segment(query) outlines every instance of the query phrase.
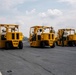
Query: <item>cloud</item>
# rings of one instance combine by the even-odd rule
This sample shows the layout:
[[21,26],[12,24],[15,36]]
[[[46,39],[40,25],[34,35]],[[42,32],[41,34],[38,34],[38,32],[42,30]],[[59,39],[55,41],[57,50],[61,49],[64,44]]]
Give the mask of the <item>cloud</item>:
[[23,4],[21,3],[25,2],[25,0],[0,0],[0,6],[1,8],[6,10],[7,8],[7,10],[14,7],[15,6],[19,4]]
[[[29,31],[31,26],[40,25],[49,26],[53,26],[56,31],[61,28],[75,28],[76,26],[75,27],[76,21],[75,22],[76,18],[75,16],[76,16],[75,12],[76,14],[76,11],[68,11],[68,10],[64,12],[61,13],[65,13],[60,16],[56,14],[54,15],[57,16],[55,15],[59,16],[53,19],[51,18],[52,19],[48,18],[47,18],[44,19],[37,15],[38,13],[38,12],[33,15],[33,14],[28,15],[26,14],[21,15],[17,15],[11,18],[12,17],[1,17],[0,19],[1,23],[10,23],[15,24],[13,23],[19,24],[20,28],[20,31],[23,32],[24,35],[28,37],[29,35]],[[44,13],[45,17],[46,17],[47,13],[46,16]],[[33,10],[32,8],[31,12]]]
[[[75,18],[76,14],[75,15],[76,11],[70,10],[72,11],[69,10],[68,12],[68,10],[64,12],[64,15],[56,19],[54,19],[54,20],[56,24],[53,24],[56,26],[54,27],[58,29],[61,28],[72,28],[76,29],[76,24],[75,26],[76,22],[75,19],[76,21],[76,16]],[[65,12],[66,12],[66,13],[65,14]]]
[[1,17],[3,15],[7,16],[12,15],[10,16],[14,15],[13,16],[16,14],[20,14],[20,11],[18,11],[17,6],[18,5],[23,3],[27,0],[0,0],[0,11],[1,15],[0,13]]
[[16,24],[20,25],[24,25],[24,22],[22,20],[18,20],[17,22],[16,20]]
[[[23,11],[20,11],[16,8],[18,8],[17,5],[22,4],[27,1],[37,1],[35,0],[6,0],[8,1],[4,0],[0,0],[0,23],[9,23],[13,24],[15,23],[20,25],[20,31],[22,31],[25,36],[29,36],[29,30],[31,26],[38,25],[53,26],[55,30],[58,30],[60,28],[75,28],[76,26],[75,27],[76,21],[75,22],[76,18],[76,11],[73,7],[73,9],[68,9],[66,10],[65,8],[60,10],[56,8],[57,9],[47,9],[47,11],[40,10],[36,11],[38,10],[35,8],[31,9],[27,8],[27,11],[26,9],[23,13]],[[75,3],[74,0],[57,0],[61,2],[66,2],[70,4],[73,4],[73,1],[75,5],[76,1]],[[1,14],[4,13],[3,15]]]
[[9,9],[15,7],[15,6],[23,3],[29,1],[37,1],[35,0],[0,0],[0,6],[3,10],[3,7],[5,9]]
[[13,16],[20,15],[25,14],[23,13],[30,15],[28,14],[32,14],[35,13],[35,9],[34,9],[30,11],[27,10],[25,13],[25,11],[23,12],[18,9],[18,6],[23,4],[24,3],[32,1],[30,2],[34,1],[38,1],[36,0],[0,0],[0,16],[5,16],[3,15],[7,16],[11,16],[9,15]]
[[48,17],[53,18],[60,16],[63,14],[62,11],[61,11],[57,9],[49,9],[45,12],[39,13],[39,16],[44,18]]
[[46,19],[47,16],[45,12],[41,12],[43,13],[39,13],[39,16],[44,18],[45,17]]
[[32,9],[31,11],[26,10],[26,15],[34,14],[36,11],[36,9]]
[[[40,14],[40,17],[43,17],[42,19],[40,19],[43,25],[53,26],[56,31],[61,28],[74,28],[75,29],[76,28],[76,25],[75,25],[76,24],[76,21],[75,20],[76,20],[76,17],[75,16],[76,16],[76,10],[73,9],[72,10],[68,9],[68,10],[63,10],[62,14],[58,15],[55,13],[54,17],[55,16],[55,18],[49,18],[46,16],[47,14],[44,12],[45,14],[43,14],[44,16],[42,16],[42,14]],[[47,11],[46,11],[47,12]],[[46,15],[45,15],[46,14]],[[57,17],[56,17],[57,16]]]
[[76,4],[76,0],[57,0],[60,2],[64,2],[68,3],[72,5],[75,5]]

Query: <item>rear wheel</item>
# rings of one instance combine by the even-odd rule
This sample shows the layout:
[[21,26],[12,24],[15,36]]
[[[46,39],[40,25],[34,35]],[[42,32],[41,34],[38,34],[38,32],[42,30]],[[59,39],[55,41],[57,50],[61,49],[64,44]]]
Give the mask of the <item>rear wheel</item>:
[[40,45],[41,48],[45,47],[45,43],[43,42],[41,42]]
[[10,49],[10,45],[9,42],[6,42],[5,44],[5,48],[6,50]]
[[21,40],[19,43],[19,49],[23,49],[23,42]]
[[56,45],[59,46],[57,41],[56,40]]
[[73,44],[70,40],[68,43],[69,46],[73,46]]
[[76,40],[74,43],[74,46],[76,46]]

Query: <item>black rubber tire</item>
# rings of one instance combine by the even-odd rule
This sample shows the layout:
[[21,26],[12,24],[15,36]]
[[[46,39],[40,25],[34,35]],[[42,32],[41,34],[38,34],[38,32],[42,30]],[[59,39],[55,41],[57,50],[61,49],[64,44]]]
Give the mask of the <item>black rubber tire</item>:
[[21,40],[19,43],[19,47],[18,45],[19,49],[23,49],[23,42]]
[[6,50],[10,49],[10,45],[9,42],[6,42],[5,44],[5,48]]
[[55,43],[50,47],[53,48],[55,47]]
[[73,44],[70,40],[68,43],[68,46],[73,46]]
[[41,48],[44,48],[45,47],[45,43],[43,42],[41,42],[40,45]]
[[56,40],[56,45],[59,46],[57,41]]
[[76,46],[76,42],[74,42],[75,47]]

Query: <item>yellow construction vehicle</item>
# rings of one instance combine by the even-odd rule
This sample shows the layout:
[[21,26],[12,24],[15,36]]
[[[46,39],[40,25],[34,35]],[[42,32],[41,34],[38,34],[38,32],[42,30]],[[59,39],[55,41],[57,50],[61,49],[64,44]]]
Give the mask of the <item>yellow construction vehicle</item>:
[[23,38],[23,34],[20,32],[19,31],[19,25],[9,24],[0,24],[0,48],[10,49],[11,48],[16,47],[20,49],[24,48],[23,47],[23,43],[22,42]]
[[76,38],[75,29],[59,29],[57,35],[57,37],[56,44],[62,46],[76,46]]
[[30,46],[33,47],[41,47],[50,46],[52,48],[56,47],[55,46],[55,33],[52,27],[42,26],[34,26],[30,28],[30,33],[29,38]]

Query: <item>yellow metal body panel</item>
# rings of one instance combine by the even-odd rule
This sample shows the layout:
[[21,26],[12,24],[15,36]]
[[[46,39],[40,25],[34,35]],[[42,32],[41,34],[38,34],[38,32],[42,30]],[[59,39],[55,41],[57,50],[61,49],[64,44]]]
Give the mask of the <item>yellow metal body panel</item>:
[[[5,38],[9,41],[12,40],[10,41],[14,40],[17,40],[22,41],[23,40],[23,36],[21,32],[8,32],[6,35],[7,38]],[[17,37],[16,34],[19,34],[19,39],[15,38]],[[13,33],[15,37],[13,38],[15,39],[12,39],[12,35]]]
[[73,36],[73,40],[76,41],[76,34],[74,35]]
[[76,41],[76,35],[69,35],[69,40],[71,41],[72,40]]
[[42,34],[41,35],[41,40],[54,40],[55,42],[55,34],[53,33],[44,33]]
[[40,41],[32,41],[31,43],[30,41],[30,46],[36,47],[40,46]]

